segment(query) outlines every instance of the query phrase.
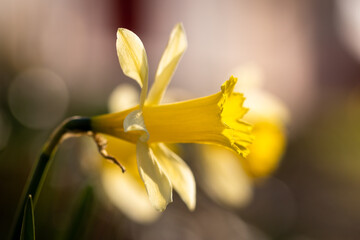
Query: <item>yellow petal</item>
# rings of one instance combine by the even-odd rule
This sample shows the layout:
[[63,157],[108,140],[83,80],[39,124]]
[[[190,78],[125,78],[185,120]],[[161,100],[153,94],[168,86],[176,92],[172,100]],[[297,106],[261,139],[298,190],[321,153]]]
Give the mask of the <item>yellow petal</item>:
[[142,42],[138,36],[130,30],[122,28],[119,28],[117,32],[117,39],[116,44],[117,52],[120,64],[123,71],[125,75],[137,81],[140,86],[143,87],[145,81],[147,81],[148,73],[148,68],[147,57],[145,49]]
[[212,146],[208,145],[206,146],[201,146],[201,150],[202,156],[200,157],[198,165],[200,169],[199,170],[200,184],[208,195],[214,200],[222,204],[233,207],[241,207],[249,203],[252,197],[252,181],[248,176],[242,167],[239,157],[232,152],[217,146]]
[[117,158],[126,168],[126,173],[122,174],[121,169],[114,164],[108,161],[99,161],[101,164],[101,181],[105,195],[110,202],[123,213],[128,217],[134,221],[142,223],[147,223],[155,220],[160,215],[159,212],[154,209],[150,202],[143,182],[139,174],[136,158],[136,145],[107,135],[106,138],[108,140],[107,151],[113,156]]
[[158,161],[161,166],[166,172],[174,188],[178,193],[182,199],[186,204],[190,210],[194,210],[196,202],[196,193],[195,180],[191,170],[185,162],[177,155],[168,148],[162,143],[157,144],[152,144],[151,147]]
[[127,115],[123,123],[124,127],[124,132],[130,132],[132,131],[139,132],[139,136],[141,141],[146,142],[149,138],[149,134],[144,123],[143,114],[141,110],[136,110],[134,111],[133,111]]
[[137,81],[142,88],[140,104],[142,106],[145,100],[147,92],[148,84],[148,65],[146,52],[142,42],[138,36],[134,33],[129,30],[123,28],[119,28],[117,32],[117,39],[116,44],[117,52],[120,64],[123,71],[125,75]]
[[150,201],[155,208],[160,211],[164,211],[168,203],[172,202],[172,187],[170,182],[168,178],[163,171],[159,165],[151,149],[149,148],[147,143],[139,140],[136,147],[138,168],[141,177],[145,185]]
[[[137,173],[137,176],[127,171],[126,174],[122,174],[120,169],[113,164],[105,162],[106,166],[103,167],[101,177],[103,187],[107,197],[112,203],[116,207],[128,217],[134,221],[141,223],[148,223],[153,221],[159,216],[159,212],[156,211],[151,204],[148,197],[143,185],[142,180],[138,181],[139,176]],[[135,148],[133,153],[135,159]],[[129,170],[129,166],[127,166],[127,170]]]
[[285,131],[282,126],[273,123],[269,121],[268,122],[264,121],[265,122],[258,122],[254,124],[253,133],[255,137],[253,144],[249,147],[250,149],[250,153],[247,159],[243,161],[244,166],[251,176],[257,178],[269,176],[272,173],[277,169],[286,146],[286,138]]
[[187,47],[187,41],[185,33],[182,24],[177,24],[172,31],[168,44],[163,54],[161,59],[156,73],[155,80],[150,91],[147,99],[146,104],[159,104],[170,81],[174,72],[175,71],[179,61]]

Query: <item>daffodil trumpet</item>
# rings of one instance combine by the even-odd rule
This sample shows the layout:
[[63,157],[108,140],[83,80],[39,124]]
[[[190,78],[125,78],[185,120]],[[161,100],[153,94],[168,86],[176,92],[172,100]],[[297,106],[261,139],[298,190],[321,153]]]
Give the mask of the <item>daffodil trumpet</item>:
[[126,131],[123,124],[130,113],[139,112],[139,106],[120,112],[96,116],[91,119],[92,129],[96,132],[107,134],[136,144],[139,138],[143,136],[143,131],[146,131],[145,135],[149,134],[146,141],[150,144],[162,142],[165,143],[189,143],[212,144],[219,145],[232,150],[245,157],[248,153],[247,145],[251,143],[253,137],[248,133],[252,130],[250,125],[240,120],[247,110],[241,107],[244,100],[243,95],[232,91],[236,83],[236,78],[232,77],[223,84],[220,92],[206,97],[168,104],[158,105],[145,105],[142,109],[142,116],[146,129],[142,130],[138,129],[131,131]]

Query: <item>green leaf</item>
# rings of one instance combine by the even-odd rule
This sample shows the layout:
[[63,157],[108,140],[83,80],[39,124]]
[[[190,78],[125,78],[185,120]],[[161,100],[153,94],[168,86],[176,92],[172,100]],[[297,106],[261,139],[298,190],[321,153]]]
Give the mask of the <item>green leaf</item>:
[[25,203],[24,213],[21,230],[20,240],[34,240],[35,238],[35,230],[34,211],[33,202],[31,194],[29,194],[27,200],[26,205]]

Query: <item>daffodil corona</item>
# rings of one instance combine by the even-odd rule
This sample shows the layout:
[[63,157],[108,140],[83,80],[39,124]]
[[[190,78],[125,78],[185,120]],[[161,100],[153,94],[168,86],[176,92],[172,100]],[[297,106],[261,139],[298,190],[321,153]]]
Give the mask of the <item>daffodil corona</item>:
[[176,103],[160,105],[162,98],[181,57],[187,46],[186,37],[182,25],[178,23],[172,31],[168,44],[160,61],[156,74],[154,83],[147,96],[148,84],[148,66],[146,53],[143,44],[137,35],[126,29],[118,28],[116,46],[120,65],[125,75],[137,81],[141,88],[140,101],[138,106],[124,111],[93,117],[91,121],[91,127],[94,132],[110,135],[127,141],[136,145],[136,154],[138,171],[145,185],[151,203],[156,209],[161,211],[165,209],[168,203],[172,201],[172,187],[177,191],[190,210],[194,210],[196,200],[195,181],[191,170],[183,160],[166,146],[166,143],[190,143],[213,144],[234,150],[238,154],[244,156],[248,154],[247,146],[252,142],[251,127],[241,120],[247,109],[243,107],[244,98],[242,94],[233,92],[237,79],[232,77],[222,85],[220,92],[206,97]]

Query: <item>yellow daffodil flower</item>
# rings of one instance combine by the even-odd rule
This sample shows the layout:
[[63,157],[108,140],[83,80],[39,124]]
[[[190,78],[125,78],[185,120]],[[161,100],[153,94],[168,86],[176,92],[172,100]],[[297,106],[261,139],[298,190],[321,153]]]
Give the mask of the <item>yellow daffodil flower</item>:
[[200,177],[200,183],[204,190],[211,198],[220,203],[233,207],[240,207],[246,205],[251,200],[254,181],[267,177],[277,168],[285,148],[286,143],[285,124],[288,122],[289,116],[288,110],[281,101],[274,96],[260,88],[261,83],[263,79],[260,69],[253,64],[249,64],[242,67],[239,72],[240,83],[236,86],[241,88],[247,98],[246,105],[252,110],[245,116],[245,120],[254,125],[253,126],[254,143],[249,146],[250,153],[246,159],[231,152],[215,146],[203,146],[200,150],[201,156],[198,162]]
[[247,147],[252,141],[250,125],[241,120],[247,109],[242,106],[244,99],[242,94],[233,92],[237,79],[232,77],[222,85],[220,92],[206,97],[169,104],[159,105],[166,89],[181,57],[187,46],[186,37],[182,25],[178,23],[172,31],[167,47],[160,61],[156,74],[154,83],[147,97],[148,83],[148,66],[146,53],[143,45],[139,37],[129,30],[122,28],[118,29],[116,46],[120,65],[125,75],[135,80],[141,86],[140,102],[138,106],[119,112],[93,117],[91,121],[91,126],[94,132],[106,134],[127,141],[136,145],[136,155],[138,172],[144,184],[151,203],[156,209],[161,211],[165,209],[168,203],[172,201],[172,187],[176,190],[191,211],[195,208],[195,182],[192,172],[185,162],[164,144],[169,143],[191,143],[214,144],[230,149],[242,156],[246,156],[249,152]]

